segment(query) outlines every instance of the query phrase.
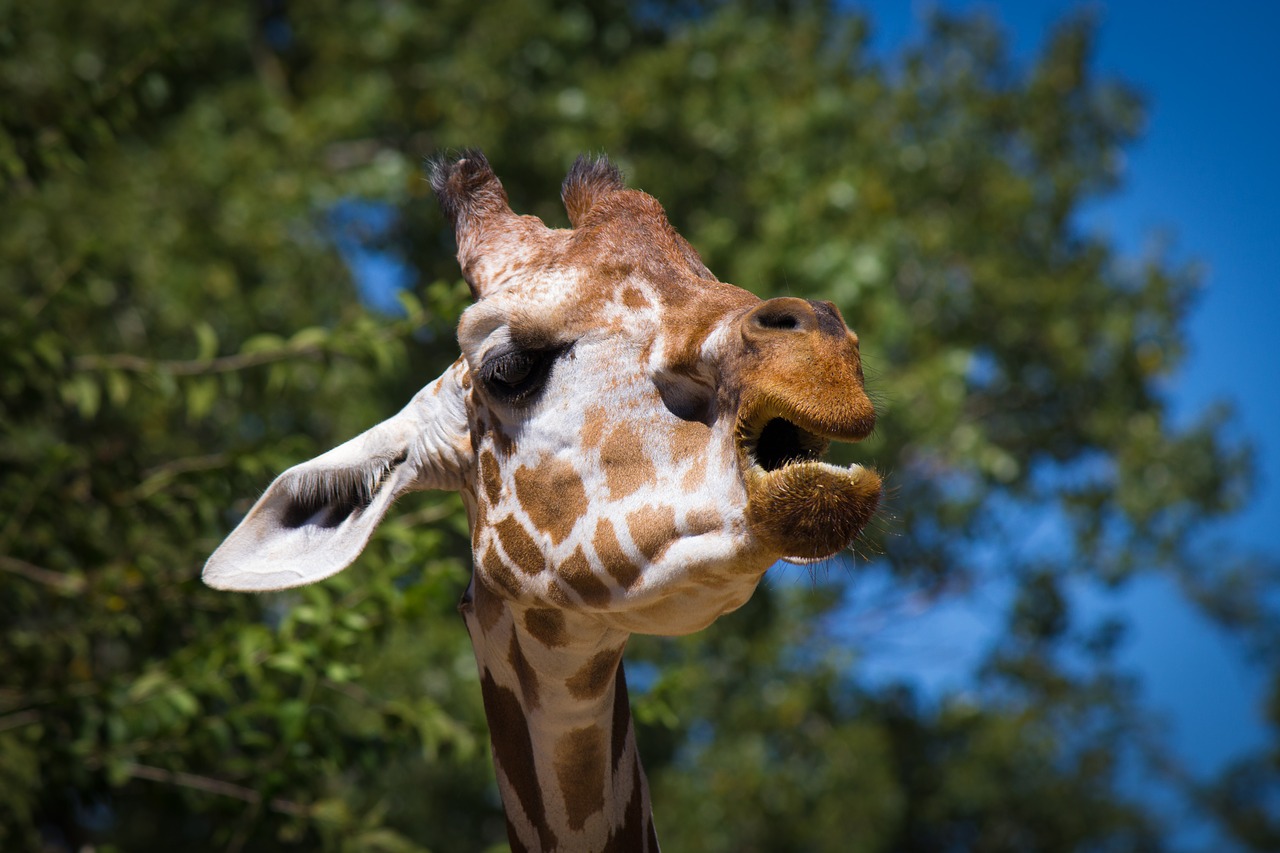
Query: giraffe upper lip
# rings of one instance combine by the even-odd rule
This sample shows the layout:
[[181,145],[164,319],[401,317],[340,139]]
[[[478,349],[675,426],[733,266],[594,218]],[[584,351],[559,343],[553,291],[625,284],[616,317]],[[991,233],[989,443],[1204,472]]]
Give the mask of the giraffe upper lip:
[[772,471],[790,464],[821,461],[832,441],[852,441],[847,430],[825,428],[795,408],[773,401],[765,400],[751,406],[749,410],[740,413],[736,433],[737,443],[749,467],[758,467],[766,471]]

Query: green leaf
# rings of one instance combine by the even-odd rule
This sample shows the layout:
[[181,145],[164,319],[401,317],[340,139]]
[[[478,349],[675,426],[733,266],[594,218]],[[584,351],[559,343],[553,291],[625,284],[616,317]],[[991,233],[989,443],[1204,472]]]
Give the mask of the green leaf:
[[197,344],[197,352],[196,359],[202,361],[210,360],[216,356],[218,351],[218,338],[215,330],[207,321],[201,320],[196,323],[194,328]]

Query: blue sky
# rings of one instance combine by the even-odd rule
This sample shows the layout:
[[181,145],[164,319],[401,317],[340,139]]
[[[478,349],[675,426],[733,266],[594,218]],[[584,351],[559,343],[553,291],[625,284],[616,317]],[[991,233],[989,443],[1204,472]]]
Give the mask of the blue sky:
[[[924,3],[879,1],[849,4],[871,14],[875,48],[889,55],[921,33],[920,17],[931,7],[988,12],[1003,26],[1019,59],[1033,58],[1051,24],[1081,6],[1093,11],[1102,25],[1095,69],[1133,84],[1149,99],[1149,122],[1143,139],[1129,152],[1122,190],[1091,208],[1081,225],[1108,234],[1125,253],[1138,256],[1158,235],[1172,239],[1176,259],[1198,261],[1206,266],[1205,289],[1189,323],[1189,357],[1167,387],[1175,418],[1184,424],[1215,402],[1229,401],[1237,411],[1240,430],[1257,448],[1260,478],[1257,496],[1248,509],[1215,529],[1213,534],[1234,545],[1280,555],[1280,365],[1272,329],[1280,317],[1280,239],[1273,235],[1280,180],[1276,85],[1280,84],[1280,52],[1274,47],[1280,4],[1254,3],[1175,4],[1140,1],[1088,4],[1042,0]],[[1123,657],[1143,677],[1144,697],[1166,715],[1177,750],[1196,772],[1206,773],[1262,744],[1263,673],[1243,662],[1242,649],[1196,614],[1168,583],[1154,579],[1133,585],[1118,602],[1087,593],[1078,600],[1087,607],[1120,606],[1135,623]],[[918,636],[919,678],[928,685],[953,684],[965,656],[954,643],[960,636],[975,650],[999,627],[989,623],[997,604],[988,599],[926,613],[909,632]],[[904,639],[871,664],[886,670],[912,658],[910,640]],[[927,650],[945,636],[951,656],[931,666]]]

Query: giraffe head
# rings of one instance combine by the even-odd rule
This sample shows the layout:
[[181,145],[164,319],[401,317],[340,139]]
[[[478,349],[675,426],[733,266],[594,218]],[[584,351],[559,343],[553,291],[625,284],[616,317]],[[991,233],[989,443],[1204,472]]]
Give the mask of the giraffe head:
[[833,304],[786,297],[766,301],[713,277],[651,196],[625,188],[619,172],[605,160],[579,159],[561,189],[572,228],[550,229],[537,218],[513,214],[501,184],[482,155],[470,152],[455,161],[435,163],[431,182],[456,232],[459,262],[474,299],[457,326],[461,357],[395,416],[333,450],[282,473],[209,560],[203,578],[214,587],[247,590],[281,589],[321,580],[353,562],[396,496],[416,488],[460,490],[471,518],[476,584],[494,604],[585,613],[620,631],[677,635],[698,629],[747,600],[765,570],[780,557],[806,562],[832,555],[853,541],[877,507],[881,480],[869,469],[836,467],[820,460],[830,441],[859,441],[872,431],[875,415],[864,390],[857,340]]

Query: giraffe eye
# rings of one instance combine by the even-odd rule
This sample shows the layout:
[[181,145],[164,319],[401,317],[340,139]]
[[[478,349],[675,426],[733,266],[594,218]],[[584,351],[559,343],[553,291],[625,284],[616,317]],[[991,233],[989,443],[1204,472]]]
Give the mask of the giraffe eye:
[[559,350],[519,350],[491,357],[481,367],[478,375],[492,395],[504,402],[513,403],[523,401],[539,391],[546,381]]
[[493,359],[487,366],[487,377],[489,381],[508,386],[514,386],[527,379],[534,369],[535,361],[528,353],[518,352]]

